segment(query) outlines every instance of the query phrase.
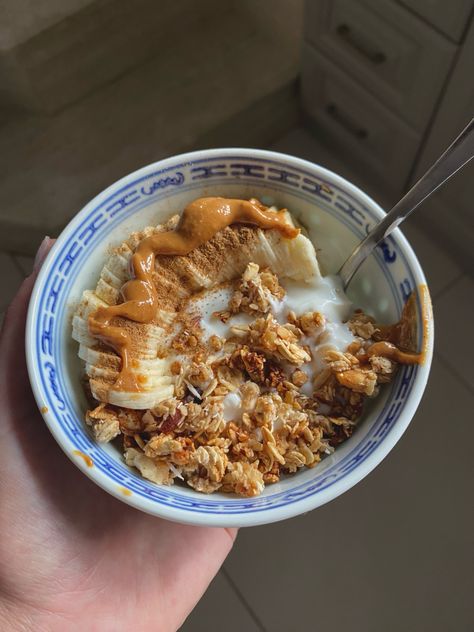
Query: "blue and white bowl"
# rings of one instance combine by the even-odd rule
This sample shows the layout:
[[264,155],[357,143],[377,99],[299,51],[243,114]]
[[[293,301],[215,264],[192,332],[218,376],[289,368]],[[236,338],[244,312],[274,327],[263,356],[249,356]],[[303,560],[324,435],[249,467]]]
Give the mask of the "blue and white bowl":
[[[284,154],[250,149],[218,149],[187,153],[151,164],[119,180],[86,205],[61,234],[41,270],[30,303],[26,335],[28,369],[35,397],[50,430],[65,453],[86,475],[115,497],[143,511],[165,518],[189,524],[216,526],[250,526],[286,519],[313,509],[340,495],[366,476],[391,450],[409,424],[421,399],[430,370],[433,342],[433,329],[430,322],[426,332],[426,360],[423,366],[402,366],[396,377],[367,408],[363,419],[352,437],[314,468],[301,471],[267,487],[259,498],[243,498],[218,493],[204,495],[184,486],[159,486],[147,481],[125,464],[119,450],[111,444],[102,445],[95,442],[84,425],[84,413],[87,406],[81,383],[82,363],[77,356],[77,346],[71,337],[71,314],[84,289],[94,287],[110,246],[119,244],[134,230],[162,222],[195,198],[212,195],[247,198],[254,197],[289,209],[307,228],[318,250],[319,259],[325,272],[335,272],[351,250],[383,215],[382,209],[358,188],[325,168]],[[383,323],[398,321],[405,300],[414,289],[418,292],[420,347],[423,334],[419,287],[427,283],[413,250],[398,228],[362,267],[350,288],[349,296]]]

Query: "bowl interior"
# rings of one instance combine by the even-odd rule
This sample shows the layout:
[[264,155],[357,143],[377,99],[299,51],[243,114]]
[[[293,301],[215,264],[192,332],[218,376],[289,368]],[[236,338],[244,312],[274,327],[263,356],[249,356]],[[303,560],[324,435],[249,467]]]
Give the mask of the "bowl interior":
[[[224,524],[255,524],[289,516],[319,505],[351,486],[380,461],[407,425],[421,396],[415,387],[417,381],[425,382],[430,360],[422,367],[404,366],[398,375],[367,408],[364,419],[352,437],[315,468],[302,471],[266,488],[261,497],[246,499],[217,493],[205,496],[183,486],[160,487],[148,482],[124,464],[121,454],[112,444],[99,445],[89,436],[83,421],[87,403],[81,387],[82,363],[77,356],[77,344],[71,339],[71,317],[84,289],[95,287],[100,270],[111,248],[145,226],[162,222],[180,210],[193,198],[209,195],[250,198],[256,196],[266,203],[288,208],[307,230],[317,248],[323,272],[335,273],[347,255],[380,216],[378,208],[352,186],[321,168],[283,155],[247,150],[218,150],[191,154],[158,163],[129,176],[107,190],[86,206],[65,230],[47,261],[38,280],[29,314],[28,331],[29,369],[38,404],[49,409],[44,418],[64,450],[90,476],[111,493],[147,511],[186,522]],[[395,322],[409,293],[424,282],[423,275],[405,239],[397,232],[380,246],[351,285],[349,295],[353,301],[385,323]],[[91,457],[94,466],[90,469],[77,451]],[[418,327],[421,341],[421,319]]]

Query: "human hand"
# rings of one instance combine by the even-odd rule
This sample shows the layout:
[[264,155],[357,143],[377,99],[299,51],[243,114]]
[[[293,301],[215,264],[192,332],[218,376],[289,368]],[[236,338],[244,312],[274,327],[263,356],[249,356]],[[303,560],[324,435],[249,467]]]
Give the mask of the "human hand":
[[38,268],[52,245],[53,240],[45,240],[40,248],[35,272],[25,280],[7,312],[0,339],[0,395],[1,409],[0,432],[0,618],[2,630],[95,631],[104,632],[137,629],[144,632],[174,631],[179,627],[202,595],[229,552],[236,536],[236,529],[193,527],[176,524],[144,514],[116,500],[86,478],[66,457],[55,442],[39,413],[30,388],[25,361],[24,336],[28,303]]

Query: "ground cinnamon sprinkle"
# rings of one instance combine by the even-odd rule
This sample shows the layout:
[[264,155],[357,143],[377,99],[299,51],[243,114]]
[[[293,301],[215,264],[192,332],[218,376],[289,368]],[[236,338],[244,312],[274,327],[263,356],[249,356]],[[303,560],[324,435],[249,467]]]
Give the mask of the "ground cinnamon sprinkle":
[[[229,280],[240,274],[245,266],[245,251],[257,242],[258,238],[256,229],[235,224],[220,231],[206,243],[195,249],[186,256],[173,256],[157,255],[153,279],[160,303],[161,309],[174,312],[183,301],[193,293],[203,288],[196,285],[196,276],[205,279],[215,279],[221,275],[222,281]],[[229,267],[229,261],[233,261],[233,256],[236,251],[242,254],[242,269],[235,269],[235,262]]]
[[[241,257],[241,269],[235,269],[235,261],[230,268],[228,262],[234,260],[234,252],[238,251],[242,255],[242,251],[255,245],[258,239],[256,229],[235,224],[220,231],[207,242],[194,250],[185,257],[157,255],[155,265],[154,282],[160,302],[161,309],[173,313],[173,325],[179,327],[179,332],[175,335],[170,348],[179,353],[195,353],[204,351],[200,340],[202,332],[195,317],[195,321],[185,310],[189,299],[198,297],[202,287],[196,287],[196,275],[204,280],[221,276],[224,283],[242,272],[245,266],[245,255]],[[131,340],[130,353],[131,359],[135,357],[148,336],[147,329],[149,325],[137,323],[117,316],[111,323],[121,327]],[[169,325],[158,318],[157,324],[169,331]],[[119,367],[111,360],[114,370]],[[144,235],[140,232],[134,239]]]

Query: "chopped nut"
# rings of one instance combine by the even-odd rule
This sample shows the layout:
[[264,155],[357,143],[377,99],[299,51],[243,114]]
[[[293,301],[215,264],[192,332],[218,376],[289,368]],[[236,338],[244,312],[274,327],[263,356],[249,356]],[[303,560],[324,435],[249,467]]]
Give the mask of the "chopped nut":
[[324,328],[325,324],[325,319],[323,315],[318,312],[314,311],[304,313],[299,319],[299,326],[305,334],[314,334],[315,332],[319,332]]
[[364,369],[353,369],[344,371],[335,374],[339,383],[354,391],[365,394],[369,396],[373,394],[375,386],[377,382],[377,376],[373,371]]
[[354,356],[349,353],[342,353],[334,349],[331,349],[326,352],[324,360],[328,363],[329,368],[334,372],[348,371],[355,366],[359,365],[359,360]]
[[258,397],[255,408],[255,417],[259,425],[266,425],[271,427],[274,420],[276,419],[278,407],[282,402],[281,397],[275,393],[268,393]]
[[201,434],[205,432],[208,436],[218,434],[225,428],[225,422],[223,418],[223,404],[221,399],[212,401],[209,400],[205,403],[201,405],[192,404],[188,404],[188,413],[183,426],[186,430]]
[[228,391],[232,392],[237,390],[244,381],[243,374],[238,368],[234,367],[230,367],[224,364],[220,364],[217,368],[217,378],[220,386],[225,387]]
[[294,385],[298,387],[302,386],[307,382],[308,378],[308,377],[305,372],[302,371],[298,369],[297,369],[292,373],[291,378],[291,380]]
[[266,377],[264,383],[266,387],[273,388],[277,388],[289,383],[286,380],[286,376],[284,372],[277,363],[271,360],[267,360],[265,368]]
[[249,351],[247,347],[245,347],[240,350],[240,355],[244,367],[250,378],[257,383],[263,383],[265,379],[265,365],[266,359],[264,355],[257,352]]
[[224,491],[234,492],[240,495],[248,497],[256,496],[262,492],[264,487],[263,475],[257,468],[255,464],[251,464],[243,462],[228,463],[227,471],[222,482]]
[[184,469],[188,476],[187,481],[190,486],[200,491],[211,493],[219,488],[225,473],[228,461],[228,457],[221,448],[214,446],[200,446],[193,454],[189,465]]
[[384,374],[388,374],[392,373],[394,365],[390,359],[380,356],[373,356],[368,358],[373,370],[377,373]]
[[[176,431],[181,424],[183,420],[183,406],[180,406],[180,409],[169,415],[160,422],[159,428],[161,432],[165,433],[169,433],[173,431]],[[150,431],[151,427],[152,426],[144,427],[144,431]]]
[[103,443],[108,442],[120,434],[121,431],[118,417],[116,413],[113,409],[109,408],[106,404],[102,403],[93,410],[86,412],[86,423],[91,426],[94,437],[97,441]]
[[174,375],[179,375],[179,374],[181,370],[181,363],[178,361],[173,361],[170,366],[171,373]]
[[126,449],[124,454],[127,465],[135,467],[139,470],[143,477],[157,484],[170,484],[174,481],[170,473],[170,469],[166,462],[152,459],[146,456],[141,452],[131,447]]
[[146,456],[153,458],[168,456],[175,452],[179,452],[183,449],[182,442],[174,438],[174,436],[170,434],[161,434],[151,438],[145,447],[144,451]]
[[277,359],[283,359],[295,364],[300,365],[311,360],[311,357],[305,349],[298,344],[298,338],[291,325],[280,325],[270,313],[266,318],[259,318],[249,325],[247,329],[247,337],[249,341],[249,345],[268,353],[269,353]]
[[221,350],[223,348],[225,340],[216,335],[212,335],[209,339],[209,343],[212,350],[216,352]]
[[185,380],[194,386],[203,389],[207,387],[214,376],[212,369],[208,365],[204,363],[199,363],[193,362],[185,369],[184,376]]
[[213,313],[213,317],[214,317],[220,320],[225,324],[230,318],[232,314],[230,311],[226,310],[222,311],[217,311]]
[[266,427],[262,425],[262,433],[264,441],[264,448],[268,455],[283,465],[285,461],[284,457],[280,453],[277,448],[276,441],[274,436],[272,432]]
[[285,296],[285,291],[280,285],[276,276],[269,270],[260,270],[258,265],[254,263],[249,263],[244,272],[237,287],[234,292],[229,304],[228,311],[231,314],[242,312],[253,314],[266,314],[270,310],[272,299],[280,300]]
[[392,377],[397,365],[388,358],[380,356],[372,356],[368,358],[373,371],[377,374],[377,382],[380,384],[389,382],[392,378]]
[[256,405],[257,400],[260,394],[260,389],[258,385],[251,381],[248,381],[240,386],[240,390],[242,398],[242,408],[244,412],[250,412],[254,410]]
[[377,330],[374,324],[374,319],[371,317],[365,314],[360,310],[356,310],[356,311],[348,322],[348,326],[352,333],[366,340],[371,339],[376,331]]

